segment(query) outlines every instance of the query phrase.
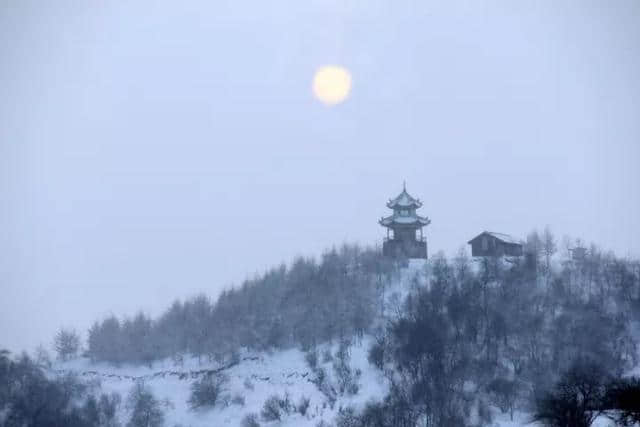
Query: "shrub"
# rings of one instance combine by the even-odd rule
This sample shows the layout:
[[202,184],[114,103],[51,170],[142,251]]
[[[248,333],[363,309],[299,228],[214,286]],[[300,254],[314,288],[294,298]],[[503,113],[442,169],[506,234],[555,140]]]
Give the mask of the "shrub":
[[279,401],[279,396],[273,395],[267,399],[264,403],[261,413],[262,419],[267,422],[272,421],[277,421],[281,420],[281,411]]
[[216,375],[208,375],[199,380],[191,384],[191,394],[188,402],[191,409],[193,410],[204,407],[214,407],[220,400],[224,385],[229,379],[223,374],[218,374]]
[[391,393],[387,396],[383,402],[370,402],[365,405],[359,417],[361,421],[360,425],[369,427],[386,426],[411,426],[418,425],[418,417],[416,413],[410,406],[409,402],[404,401],[402,396],[397,393],[397,389],[392,387]]
[[370,348],[368,352],[368,362],[380,369],[381,371],[384,367],[384,345],[380,342],[375,342]]
[[132,389],[129,394],[127,401],[127,407],[131,413],[130,421],[127,423],[127,427],[160,427],[164,425],[164,415],[160,407],[160,403],[154,396],[151,391],[147,388],[143,382],[138,382]]
[[36,349],[35,353],[34,360],[37,365],[47,367],[45,368],[50,368],[52,363],[48,351],[41,345],[39,345]]
[[491,397],[492,403],[496,405],[500,409],[502,413],[510,412],[510,419],[513,420],[513,415],[514,407],[518,397],[519,389],[518,384],[516,381],[503,378],[496,378],[488,385],[487,390]]
[[319,368],[315,370],[316,378],[316,383],[318,386],[326,381],[327,377],[327,373],[325,369],[323,367],[319,367]]
[[361,419],[363,426],[384,426],[388,424],[387,420],[387,416],[389,412],[385,406],[383,402],[368,402],[362,410]]
[[121,397],[118,393],[114,393],[108,394],[101,394],[98,405],[99,410],[101,419],[101,423],[106,427],[118,426],[119,424],[117,420],[117,411],[121,401]]
[[359,392],[360,386],[359,381],[362,375],[362,371],[359,368],[354,371],[355,372],[352,378],[352,382],[347,385],[347,393],[351,395],[355,395]]
[[566,426],[581,427],[589,427],[602,411],[607,375],[600,366],[592,362],[578,361],[566,372],[552,390],[546,393],[536,401],[536,406],[533,420],[552,427],[562,427]]
[[119,394],[113,393],[109,395],[103,393],[98,400],[94,395],[90,395],[85,402],[81,410],[82,410],[84,423],[89,426],[112,427],[120,426],[119,425],[116,415],[119,404],[121,399]]
[[99,400],[89,391],[89,387],[75,375],[65,375],[57,378],[49,379],[43,370],[25,354],[15,360],[10,358],[8,352],[0,350],[0,426],[54,426],[77,427],[91,426],[114,427],[118,425],[114,415],[121,396],[114,394],[101,396]]
[[318,360],[318,356],[317,351],[313,350],[309,350],[305,355],[305,360],[308,366],[313,370],[317,367]]
[[355,395],[359,392],[360,388],[360,384],[358,382],[354,381],[349,383],[348,382],[346,389],[347,394],[351,395]]
[[326,397],[329,404],[332,410],[337,398],[337,394],[335,389],[328,380],[328,376],[325,369],[322,367],[318,367],[315,372],[316,374],[316,378],[314,382],[319,391]]
[[286,395],[282,398],[277,395],[273,395],[268,398],[265,402],[261,413],[262,417],[265,421],[272,421],[281,420],[282,414],[288,414],[292,411],[292,406],[288,392],[284,394]]
[[249,413],[251,414],[247,414],[242,420],[241,423],[241,427],[260,427],[260,424],[258,420],[258,415],[254,413]]
[[83,418],[88,425],[93,426],[98,426],[100,422],[100,414],[97,400],[94,395],[90,395],[87,399],[82,409],[83,414]]
[[338,412],[336,419],[336,427],[356,427],[360,425],[360,421],[353,407],[348,407],[344,408],[341,408]]
[[171,356],[171,359],[174,366],[184,367],[184,356],[180,353],[176,353]]
[[[492,413],[490,408],[484,400],[480,400],[478,403],[478,407],[477,411],[479,420],[481,421],[483,425],[490,425],[492,421]],[[513,418],[511,414],[511,421]]]
[[614,414],[613,417],[617,425],[624,426],[632,426],[640,423],[640,378],[634,377],[616,380],[608,386],[605,399],[604,409],[613,410]]
[[241,356],[240,353],[237,349],[233,349],[231,353],[229,363],[233,365],[239,364],[241,360]]
[[333,367],[338,383],[339,390],[341,394],[346,393],[350,395],[354,395],[358,393],[359,389],[359,384],[358,382],[362,372],[359,369],[354,372],[348,364],[348,360],[345,356],[341,355],[342,356],[334,358]]
[[303,396],[302,396],[296,408],[299,413],[303,416],[305,416],[310,405],[310,398]]

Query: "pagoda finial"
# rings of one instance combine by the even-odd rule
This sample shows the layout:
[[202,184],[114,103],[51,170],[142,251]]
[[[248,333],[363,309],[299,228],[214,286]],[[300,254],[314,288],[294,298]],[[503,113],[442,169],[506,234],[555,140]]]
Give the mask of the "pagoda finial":
[[403,191],[407,192],[406,191],[406,180],[403,180]]

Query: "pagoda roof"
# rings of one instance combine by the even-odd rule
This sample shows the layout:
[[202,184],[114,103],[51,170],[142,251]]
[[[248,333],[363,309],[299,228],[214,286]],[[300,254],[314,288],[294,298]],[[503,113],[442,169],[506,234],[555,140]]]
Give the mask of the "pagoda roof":
[[393,215],[386,217],[381,218],[379,221],[380,225],[388,227],[393,225],[406,226],[412,225],[425,226],[430,224],[430,220],[426,217],[422,217],[415,214],[406,216],[393,214]]
[[422,206],[422,202],[420,200],[413,197],[407,192],[405,187],[401,193],[395,198],[388,201],[386,206],[392,209],[399,208],[408,208],[412,207],[419,208]]

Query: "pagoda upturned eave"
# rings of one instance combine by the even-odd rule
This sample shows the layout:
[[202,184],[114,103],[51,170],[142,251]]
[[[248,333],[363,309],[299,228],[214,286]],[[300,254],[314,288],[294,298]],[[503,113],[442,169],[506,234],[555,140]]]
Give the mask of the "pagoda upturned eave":
[[387,207],[391,209],[406,208],[418,208],[422,207],[422,202],[418,199],[415,198],[408,194],[405,188],[396,198],[392,199],[387,202]]
[[427,218],[416,215],[412,216],[404,216],[392,215],[388,217],[384,217],[379,220],[379,224],[385,227],[403,227],[410,226],[421,227],[429,225],[431,221]]

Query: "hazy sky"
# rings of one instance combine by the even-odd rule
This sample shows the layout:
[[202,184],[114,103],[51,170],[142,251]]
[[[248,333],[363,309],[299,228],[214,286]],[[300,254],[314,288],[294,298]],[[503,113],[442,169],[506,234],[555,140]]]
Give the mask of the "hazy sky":
[[[343,0],[229,1],[44,1],[0,0],[0,346],[15,350],[49,343],[58,326],[72,326],[84,333],[92,321],[110,313],[129,315],[140,309],[155,315],[173,300],[204,291],[209,295],[297,255],[315,255],[341,242],[379,243],[385,231],[376,222],[387,211],[384,202],[399,192],[405,179],[410,192],[425,201],[421,212],[433,220],[427,231],[430,252],[452,253],[485,228],[524,237],[532,228],[548,225],[558,234],[579,237],[624,255],[640,255],[640,1],[495,1],[491,2]],[[349,69],[354,82],[350,98],[342,104],[330,108],[314,99],[310,86],[315,69],[325,64],[338,64]]]

